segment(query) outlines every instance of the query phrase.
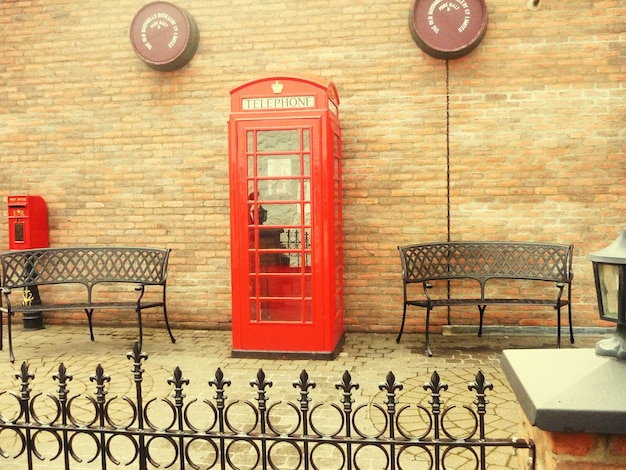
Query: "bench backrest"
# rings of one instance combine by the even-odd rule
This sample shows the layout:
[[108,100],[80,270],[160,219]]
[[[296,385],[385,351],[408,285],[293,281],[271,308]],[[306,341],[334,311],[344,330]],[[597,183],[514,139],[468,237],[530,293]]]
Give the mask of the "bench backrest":
[[90,287],[97,283],[110,282],[125,282],[155,285],[165,283],[167,276],[167,265],[170,249],[161,249],[126,247],[82,247],[78,248],[52,248],[23,250],[0,253],[0,266],[2,271],[1,286],[11,288],[20,288],[34,285],[80,283]]
[[508,278],[550,281],[561,283],[570,283],[573,276],[572,269],[573,245],[558,244],[503,242],[443,242],[410,245],[398,247],[401,258],[403,279],[405,283],[415,283],[443,279],[441,280],[466,278],[477,279],[482,285],[489,278]]

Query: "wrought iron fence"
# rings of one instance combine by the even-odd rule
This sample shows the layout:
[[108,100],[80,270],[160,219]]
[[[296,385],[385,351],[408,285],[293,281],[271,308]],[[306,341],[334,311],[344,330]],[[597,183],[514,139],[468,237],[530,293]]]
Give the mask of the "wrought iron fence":
[[111,379],[99,364],[90,379],[95,385],[95,394],[84,397],[89,406],[77,407],[78,395],[70,396],[68,384],[73,378],[62,363],[53,378],[58,384],[57,395],[47,394],[48,412],[41,414],[36,409],[42,394],[33,394],[31,388],[34,378],[25,362],[16,377],[21,383],[19,392],[1,392],[17,401],[13,416],[6,406],[0,414],[0,457],[23,462],[22,468],[35,469],[38,462],[57,462],[68,470],[89,462],[103,469],[120,467],[145,469],[160,467],[186,469],[356,469],[485,469],[494,449],[503,447],[528,452],[528,468],[535,469],[535,447],[533,442],[519,439],[490,439],[485,432],[485,418],[488,402],[487,393],[494,389],[479,370],[467,389],[472,393],[472,405],[444,406],[443,396],[449,388],[435,371],[424,387],[427,406],[419,403],[400,404],[399,393],[403,388],[391,371],[378,387],[383,398],[380,403],[371,402],[356,404],[355,390],[360,388],[347,370],[335,386],[340,396],[338,402],[314,403],[311,392],[316,386],[304,369],[293,385],[298,396],[292,401],[271,400],[269,390],[273,385],[261,368],[251,384],[256,395],[253,400],[229,400],[225,391],[232,385],[219,367],[208,384],[214,393],[213,399],[186,399],[185,388],[189,383],[177,366],[168,382],[173,391],[171,397],[160,399],[161,408],[155,411],[156,398],[145,400],[142,390],[144,375],[142,363],[148,356],[136,345],[127,356],[132,361],[136,397],[107,398],[107,384]]

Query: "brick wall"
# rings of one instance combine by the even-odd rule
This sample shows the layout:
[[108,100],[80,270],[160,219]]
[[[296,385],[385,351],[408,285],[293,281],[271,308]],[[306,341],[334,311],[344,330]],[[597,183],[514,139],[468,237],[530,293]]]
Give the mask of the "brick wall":
[[[488,0],[489,28],[480,46],[468,56],[447,62],[426,56],[412,41],[408,25],[409,0],[349,1],[291,1],[177,0],[197,22],[201,36],[198,52],[187,67],[169,74],[150,69],[134,54],[129,39],[130,21],[147,1],[11,0],[0,3],[0,195],[27,193],[44,195],[49,205],[51,245],[102,244],[136,244],[172,247],[169,302],[172,322],[177,327],[230,328],[230,282],[227,121],[230,89],[259,76],[287,72],[312,74],[335,82],[340,93],[343,135],[344,177],[346,329],[390,331],[398,329],[401,295],[397,244],[448,238],[467,240],[535,240],[576,244],[574,308],[576,326],[598,325],[589,253],[606,246],[626,224],[625,102],[626,46],[624,35],[626,3],[621,0],[541,1],[539,11],[529,11],[526,0]],[[525,316],[508,310],[493,311],[499,322],[515,325]],[[476,322],[475,310],[453,312],[453,323]],[[554,324],[553,312],[538,313],[539,323]],[[8,246],[6,224],[0,222],[0,247]],[[409,330],[421,322],[413,314]],[[7,219],[3,202],[0,217]]]

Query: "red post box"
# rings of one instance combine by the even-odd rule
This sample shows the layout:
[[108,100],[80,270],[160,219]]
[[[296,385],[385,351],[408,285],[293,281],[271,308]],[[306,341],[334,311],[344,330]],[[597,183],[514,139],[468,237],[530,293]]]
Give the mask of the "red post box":
[[[48,217],[46,203],[42,197],[33,195],[8,195],[9,237],[9,250],[19,250],[37,248],[45,248],[49,246],[48,223]],[[43,315],[41,311],[33,311],[23,314],[23,323],[24,329],[35,330],[43,328]],[[40,305],[41,301],[37,285],[30,288],[24,288],[22,301],[34,305]],[[27,256],[25,260],[25,269],[30,270],[30,261]]]
[[254,80],[232,90],[229,136],[232,279],[232,312],[233,356],[298,356],[330,358],[338,353],[344,336],[341,179],[341,131],[338,114],[339,99],[334,84],[317,78],[289,75]]
[[33,195],[8,195],[8,202],[9,232],[9,250],[15,250],[37,248],[44,248],[49,246],[48,225],[48,215],[45,201],[42,197]]

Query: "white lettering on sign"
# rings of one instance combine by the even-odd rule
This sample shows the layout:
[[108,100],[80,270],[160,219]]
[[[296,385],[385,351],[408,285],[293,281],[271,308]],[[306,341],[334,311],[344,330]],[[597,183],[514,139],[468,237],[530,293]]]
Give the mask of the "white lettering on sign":
[[466,0],[457,0],[453,1],[441,0],[434,0],[431,4],[428,10],[428,24],[432,31],[437,34],[441,31],[435,20],[434,15],[436,11],[444,13],[457,12],[463,11],[464,15],[463,22],[457,29],[459,33],[463,32],[469,24],[470,20],[470,9]]
[[311,108],[315,107],[315,96],[290,96],[278,97],[256,98],[246,98],[242,99],[242,109],[247,110],[285,109],[298,108]]
[[150,51],[153,47],[153,46],[148,39],[148,30],[158,30],[171,27],[173,31],[172,37],[168,44],[168,48],[172,48],[177,42],[179,35],[179,28],[174,18],[166,13],[155,13],[146,18],[142,25],[141,32],[141,39],[145,47]]

